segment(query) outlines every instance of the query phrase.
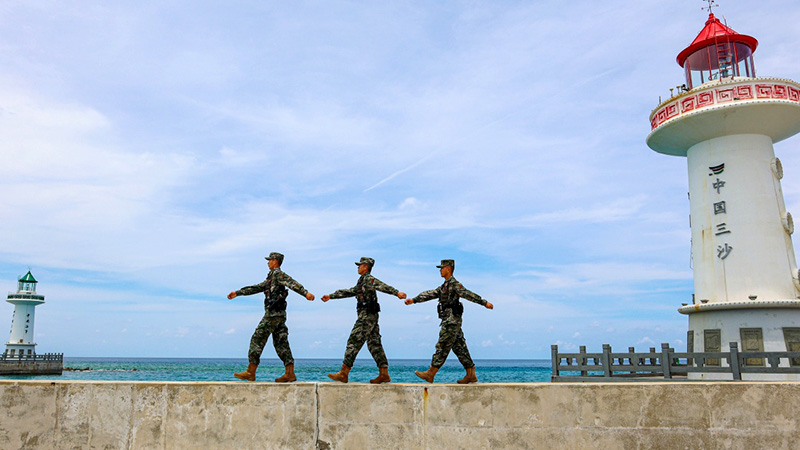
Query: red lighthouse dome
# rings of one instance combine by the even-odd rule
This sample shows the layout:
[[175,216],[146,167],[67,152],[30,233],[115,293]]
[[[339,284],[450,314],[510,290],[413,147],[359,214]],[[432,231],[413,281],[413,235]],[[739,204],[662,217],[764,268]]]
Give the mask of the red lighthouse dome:
[[734,77],[755,77],[755,71],[752,55],[759,42],[753,37],[738,33],[722,23],[711,12],[705,26],[690,45],[677,56],[677,61],[685,70],[687,86],[690,90],[708,81]]

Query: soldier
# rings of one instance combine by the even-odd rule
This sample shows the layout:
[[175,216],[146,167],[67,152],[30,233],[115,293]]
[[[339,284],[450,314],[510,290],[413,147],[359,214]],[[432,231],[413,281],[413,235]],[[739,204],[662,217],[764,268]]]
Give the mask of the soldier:
[[409,305],[439,298],[437,309],[441,321],[439,337],[430,367],[426,372],[415,371],[416,375],[432,384],[435,375],[444,363],[451,349],[456,355],[466,371],[466,376],[457,382],[463,384],[478,382],[475,373],[475,365],[470,356],[461,326],[462,322],[463,304],[459,301],[460,297],[484,306],[488,309],[493,309],[493,304],[483,299],[478,295],[468,290],[453,277],[454,265],[454,260],[444,259],[439,266],[441,276],[446,279],[441,286],[435,289],[426,291],[411,299],[407,299],[405,303]]
[[285,367],[285,373],[274,382],[286,382],[297,381],[294,372],[294,362],[288,340],[288,329],[285,323],[288,291],[287,287],[313,301],[315,297],[301,285],[280,269],[284,256],[280,253],[272,252],[267,258],[270,271],[265,281],[257,285],[244,287],[227,295],[228,299],[232,299],[240,295],[250,295],[263,292],[265,296],[265,315],[257,326],[251,339],[248,356],[249,364],[247,370],[233,375],[240,379],[254,381],[257,367],[265,344],[271,334],[273,338],[273,344],[278,355]]
[[357,355],[366,341],[369,350],[379,369],[378,377],[369,381],[374,384],[386,383],[391,381],[388,371],[388,362],[381,343],[380,329],[378,324],[380,307],[377,299],[376,290],[396,296],[400,299],[406,299],[406,294],[370,275],[375,262],[372,258],[362,257],[359,262],[354,263],[358,266],[359,279],[353,288],[336,290],[333,294],[323,296],[321,301],[325,302],[329,300],[356,296],[357,302],[357,311],[358,317],[354,325],[348,340],[343,363],[341,369],[338,373],[327,375],[333,380],[347,383],[349,374]]

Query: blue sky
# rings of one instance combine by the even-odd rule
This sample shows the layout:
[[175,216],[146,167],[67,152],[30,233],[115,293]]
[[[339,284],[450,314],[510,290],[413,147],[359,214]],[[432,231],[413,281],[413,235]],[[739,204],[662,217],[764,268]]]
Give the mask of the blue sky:
[[[13,292],[17,277],[31,269],[47,302],[36,310],[38,352],[58,351],[70,356],[245,357],[251,332],[263,313],[262,296],[224,298],[229,291],[262,281],[268,271],[263,257],[273,250],[286,254],[283,269],[319,297],[357,282],[355,262],[363,255],[377,259],[373,275],[413,296],[442,283],[435,265],[442,258],[456,259],[456,278],[495,304],[493,312],[467,303],[464,332],[475,358],[548,358],[550,344],[646,348],[665,341],[684,349],[687,319],[675,310],[691,298],[686,160],[654,153],[645,144],[649,113],[684,77],[674,58],[704,27],[704,2],[557,1],[217,2],[176,0],[163,2],[3,1],[0,10],[0,285]],[[715,12],[733,28],[760,40],[755,59],[758,75],[800,79],[800,7],[795,1],[767,0],[757,3],[730,0]],[[288,327],[295,357],[341,357],[355,317],[354,300],[308,301],[290,294]],[[381,295],[383,343],[390,358],[429,358],[439,332],[434,303],[405,306],[397,298]],[[800,211],[800,137],[775,144],[785,168],[784,191],[789,211]],[[1,303],[0,320],[10,327],[12,304]]]

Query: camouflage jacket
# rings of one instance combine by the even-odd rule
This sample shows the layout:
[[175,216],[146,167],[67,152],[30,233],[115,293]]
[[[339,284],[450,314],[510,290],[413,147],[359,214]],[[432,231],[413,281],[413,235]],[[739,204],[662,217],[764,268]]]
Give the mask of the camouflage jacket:
[[286,311],[286,298],[288,294],[287,288],[291,289],[304,297],[308,292],[303,286],[279,268],[270,270],[266,280],[256,285],[244,287],[236,291],[236,295],[250,295],[263,292],[265,296],[265,309],[272,312]]
[[412,299],[413,303],[419,303],[438,298],[440,303],[449,307],[454,305],[459,302],[459,298],[463,298],[472,302],[485,306],[488,302],[480,296],[467,289],[459,282],[452,276],[446,280],[441,286],[432,290],[424,291]]
[[393,295],[396,295],[400,292],[395,288],[387,284],[368,273],[361,276],[356,284],[353,288],[345,289],[340,289],[331,294],[329,298],[335,299],[351,297],[355,296],[357,300],[358,306],[362,306],[368,303],[377,302],[376,290],[377,291]]

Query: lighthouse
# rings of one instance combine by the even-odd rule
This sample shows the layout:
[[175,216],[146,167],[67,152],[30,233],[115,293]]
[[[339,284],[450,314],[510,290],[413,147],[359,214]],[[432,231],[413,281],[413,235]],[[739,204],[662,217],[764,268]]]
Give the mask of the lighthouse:
[[35,316],[35,307],[44,303],[44,296],[37,294],[36,289],[37,281],[28,270],[26,275],[18,279],[17,293],[8,293],[7,302],[14,304],[14,309],[9,340],[6,344],[6,349],[0,356],[0,375],[61,375],[63,368],[63,354],[37,354],[35,349],[36,345],[33,340]]
[[[786,211],[781,186],[783,170],[780,160],[774,155],[773,143],[786,139],[800,132],[800,83],[784,78],[757,77],[753,54],[759,44],[754,37],[738,33],[720,21],[710,8],[706,24],[691,44],[677,55],[677,61],[685,72],[685,84],[678,87],[678,93],[657,106],[650,116],[651,130],[646,140],[648,147],[659,153],[687,158],[694,295],[677,311],[688,316],[687,348],[689,352],[727,352],[730,342],[736,342],[742,351],[800,351],[800,280],[791,238],[794,228],[792,216]],[[750,379],[800,379],[797,375],[751,374]],[[691,373],[689,378],[718,379],[725,376],[717,373]],[[765,366],[764,358],[749,358],[746,365]],[[706,365],[726,365],[725,360],[709,360]],[[800,364],[793,360],[781,362],[781,366]]]
[[37,282],[29,270],[26,275],[18,279],[18,287],[17,292],[8,294],[7,302],[14,305],[14,310],[9,340],[6,346],[5,354],[9,357],[29,356],[33,357],[36,353],[34,349],[36,345],[33,340],[34,332],[35,307],[44,303],[44,296],[36,293],[36,286]]

